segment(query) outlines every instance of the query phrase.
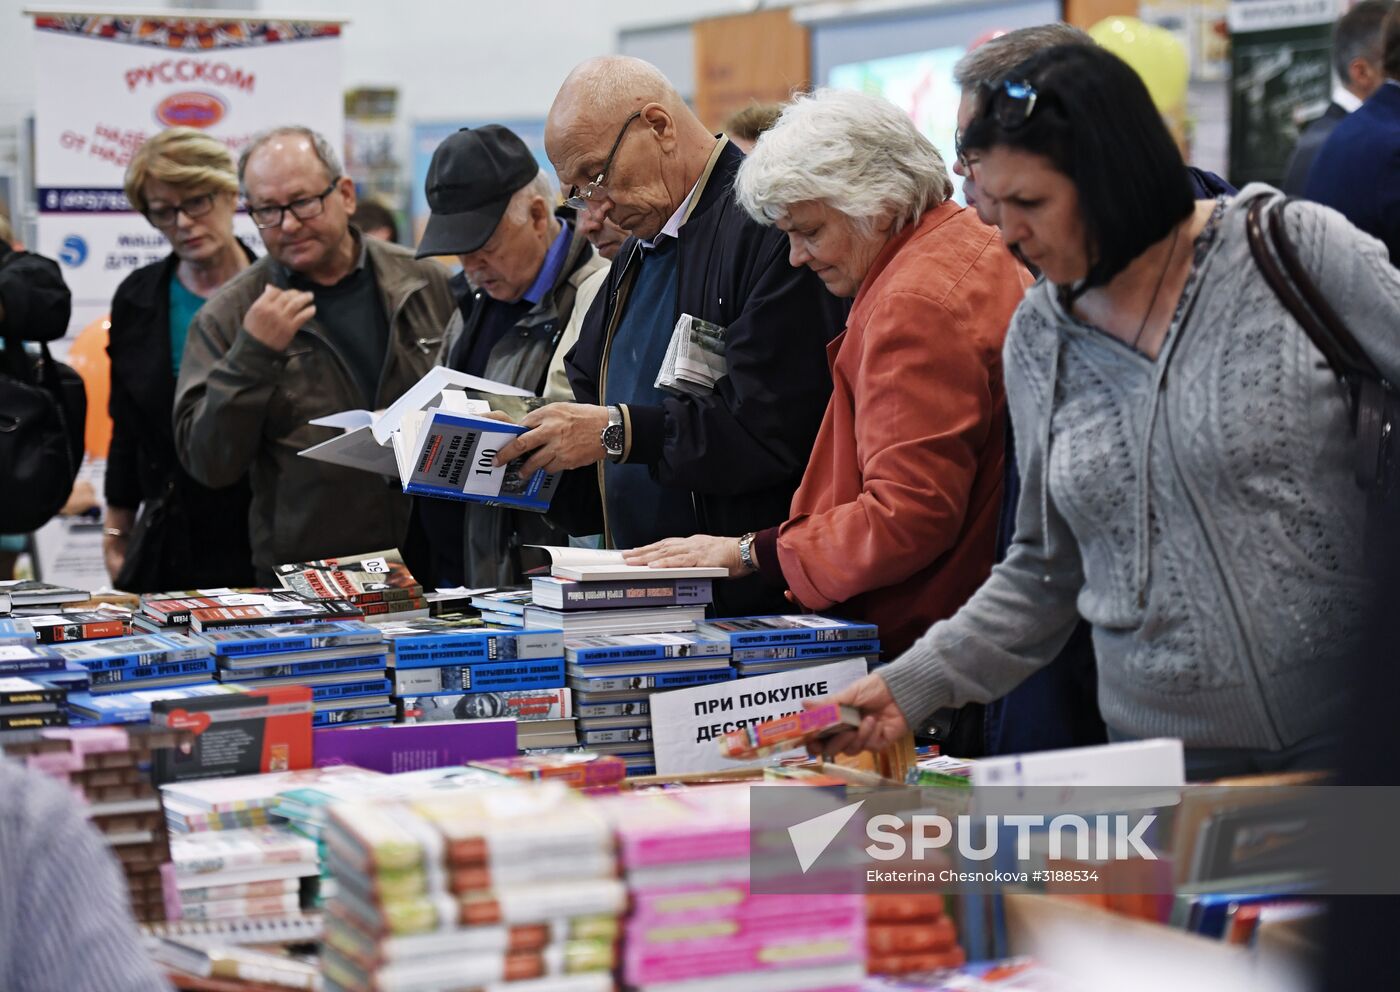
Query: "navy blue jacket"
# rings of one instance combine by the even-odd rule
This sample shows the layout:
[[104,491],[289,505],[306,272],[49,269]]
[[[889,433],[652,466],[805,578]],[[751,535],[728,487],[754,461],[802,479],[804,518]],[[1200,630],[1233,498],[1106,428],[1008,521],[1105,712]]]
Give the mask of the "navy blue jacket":
[[[811,270],[789,266],[787,236],[774,227],[758,225],[738,205],[732,188],[743,154],[730,143],[721,152],[694,210],[680,231],[677,306],[669,325],[684,312],[726,328],[727,374],[706,397],[676,396],[656,406],[629,405],[631,436],[628,463],[646,464],[656,485],[687,491],[693,500],[701,533],[735,536],[783,523],[805,468],[832,389],[825,345],[843,329],[849,304],[832,296]],[[596,405],[619,296],[631,282],[640,247],[633,237],[624,244],[582,327],[578,342],[566,358],[566,367],[577,402]],[[596,534],[604,528],[597,466],[566,473],[549,513],[573,534]],[[751,578],[725,583],[716,608],[736,613],[783,607],[782,595]]]
[[1337,125],[1318,155],[1304,190],[1305,197],[1338,210],[1357,227],[1384,242],[1393,264],[1400,266],[1400,82],[1391,80],[1380,87],[1362,106]]

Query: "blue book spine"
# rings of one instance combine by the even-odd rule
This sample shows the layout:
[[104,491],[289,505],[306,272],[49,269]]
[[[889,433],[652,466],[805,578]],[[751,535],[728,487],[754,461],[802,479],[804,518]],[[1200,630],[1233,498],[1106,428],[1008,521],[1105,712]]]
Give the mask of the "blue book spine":
[[64,671],[66,666],[65,660],[57,656],[52,657],[36,656],[22,659],[6,659],[0,660],[0,676],[19,675],[23,674]]
[[342,634],[273,638],[256,640],[215,643],[215,654],[222,657],[244,657],[252,655],[276,655],[288,652],[367,646],[380,647],[383,643],[382,637],[367,635],[346,635]]
[[386,695],[392,690],[388,679],[381,679],[364,680],[340,684],[312,686],[313,701],[319,701],[359,696]]
[[143,651],[126,653],[91,659],[75,658],[74,661],[94,673],[103,671],[169,664],[194,660],[211,658],[209,650],[205,644],[184,648],[172,648],[154,651]]
[[792,660],[824,657],[878,655],[881,643],[877,640],[860,640],[856,641],[835,641],[777,646],[741,648],[734,650],[732,659],[735,663],[782,660]]
[[318,711],[313,714],[312,727],[317,728],[335,726],[351,726],[365,724],[381,724],[393,722],[396,714],[394,705],[385,706],[353,707],[343,709]]
[[123,668],[94,671],[90,672],[90,683],[93,687],[114,684],[139,682],[143,680],[181,675],[208,673],[214,670],[213,658],[206,657],[196,660],[146,665],[136,665]]
[[243,681],[264,678],[282,678],[362,671],[383,670],[386,666],[386,656],[382,654],[364,657],[332,659],[311,662],[242,669],[221,669],[219,673],[220,681]]
[[559,630],[493,631],[468,630],[453,634],[399,637],[392,644],[394,668],[429,667],[517,660],[556,657],[563,652],[563,633]]
[[579,665],[603,664],[627,661],[667,660],[681,657],[710,658],[727,656],[729,652],[727,644],[715,642],[701,642],[685,645],[656,644],[621,647],[570,647],[566,649],[568,660]]
[[650,675],[591,678],[570,677],[570,685],[580,692],[614,692],[638,690],[680,688],[734,680],[736,674],[731,667],[708,671],[670,672]]
[[515,691],[540,688],[562,688],[565,684],[563,659],[513,661],[474,665],[454,665],[394,671],[394,694],[400,696],[497,691]]

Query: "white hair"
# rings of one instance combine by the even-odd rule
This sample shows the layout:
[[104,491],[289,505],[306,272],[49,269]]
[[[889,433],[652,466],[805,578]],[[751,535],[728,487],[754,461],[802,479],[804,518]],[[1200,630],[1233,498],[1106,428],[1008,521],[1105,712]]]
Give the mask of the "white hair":
[[528,222],[530,205],[536,197],[544,200],[551,213],[559,201],[558,188],[545,171],[541,168],[531,181],[512,194],[504,216],[514,223],[521,224]]
[[895,234],[906,224],[916,222],[926,209],[947,199],[954,192],[944,161],[932,143],[918,131],[907,114],[883,98],[858,92],[823,88],[810,95],[799,96],[785,108],[775,125],[760,137],[754,150],[740,166],[735,187],[738,201],[758,223],[770,224],[796,202],[821,201],[868,231],[882,218],[890,217]]

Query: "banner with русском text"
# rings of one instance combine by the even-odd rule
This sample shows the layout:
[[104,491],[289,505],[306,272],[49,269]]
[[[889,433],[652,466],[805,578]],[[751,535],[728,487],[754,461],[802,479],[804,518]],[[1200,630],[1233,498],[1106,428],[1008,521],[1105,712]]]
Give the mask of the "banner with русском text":
[[[170,249],[163,236],[130,208],[122,190],[126,166],[142,141],[176,124],[200,128],[228,145],[235,157],[255,133],[278,124],[306,124],[318,130],[339,150],[343,139],[340,27],[336,22],[261,20],[217,20],[173,13],[150,16],[47,14],[35,13],[37,78],[35,166],[38,208],[38,251],[59,260],[74,298],[73,329],[105,314],[117,285],[133,270],[165,256]],[[263,247],[246,213],[235,217],[235,231],[256,251]]]

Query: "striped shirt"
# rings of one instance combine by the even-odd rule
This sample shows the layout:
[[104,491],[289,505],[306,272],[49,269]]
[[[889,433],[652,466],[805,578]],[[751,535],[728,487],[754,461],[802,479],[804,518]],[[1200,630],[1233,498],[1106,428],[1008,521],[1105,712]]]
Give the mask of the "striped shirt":
[[171,988],[143,950],[129,907],[125,882],[117,862],[96,830],[86,820],[78,803],[58,782],[0,758],[0,930],[0,988],[8,992],[166,992]]

